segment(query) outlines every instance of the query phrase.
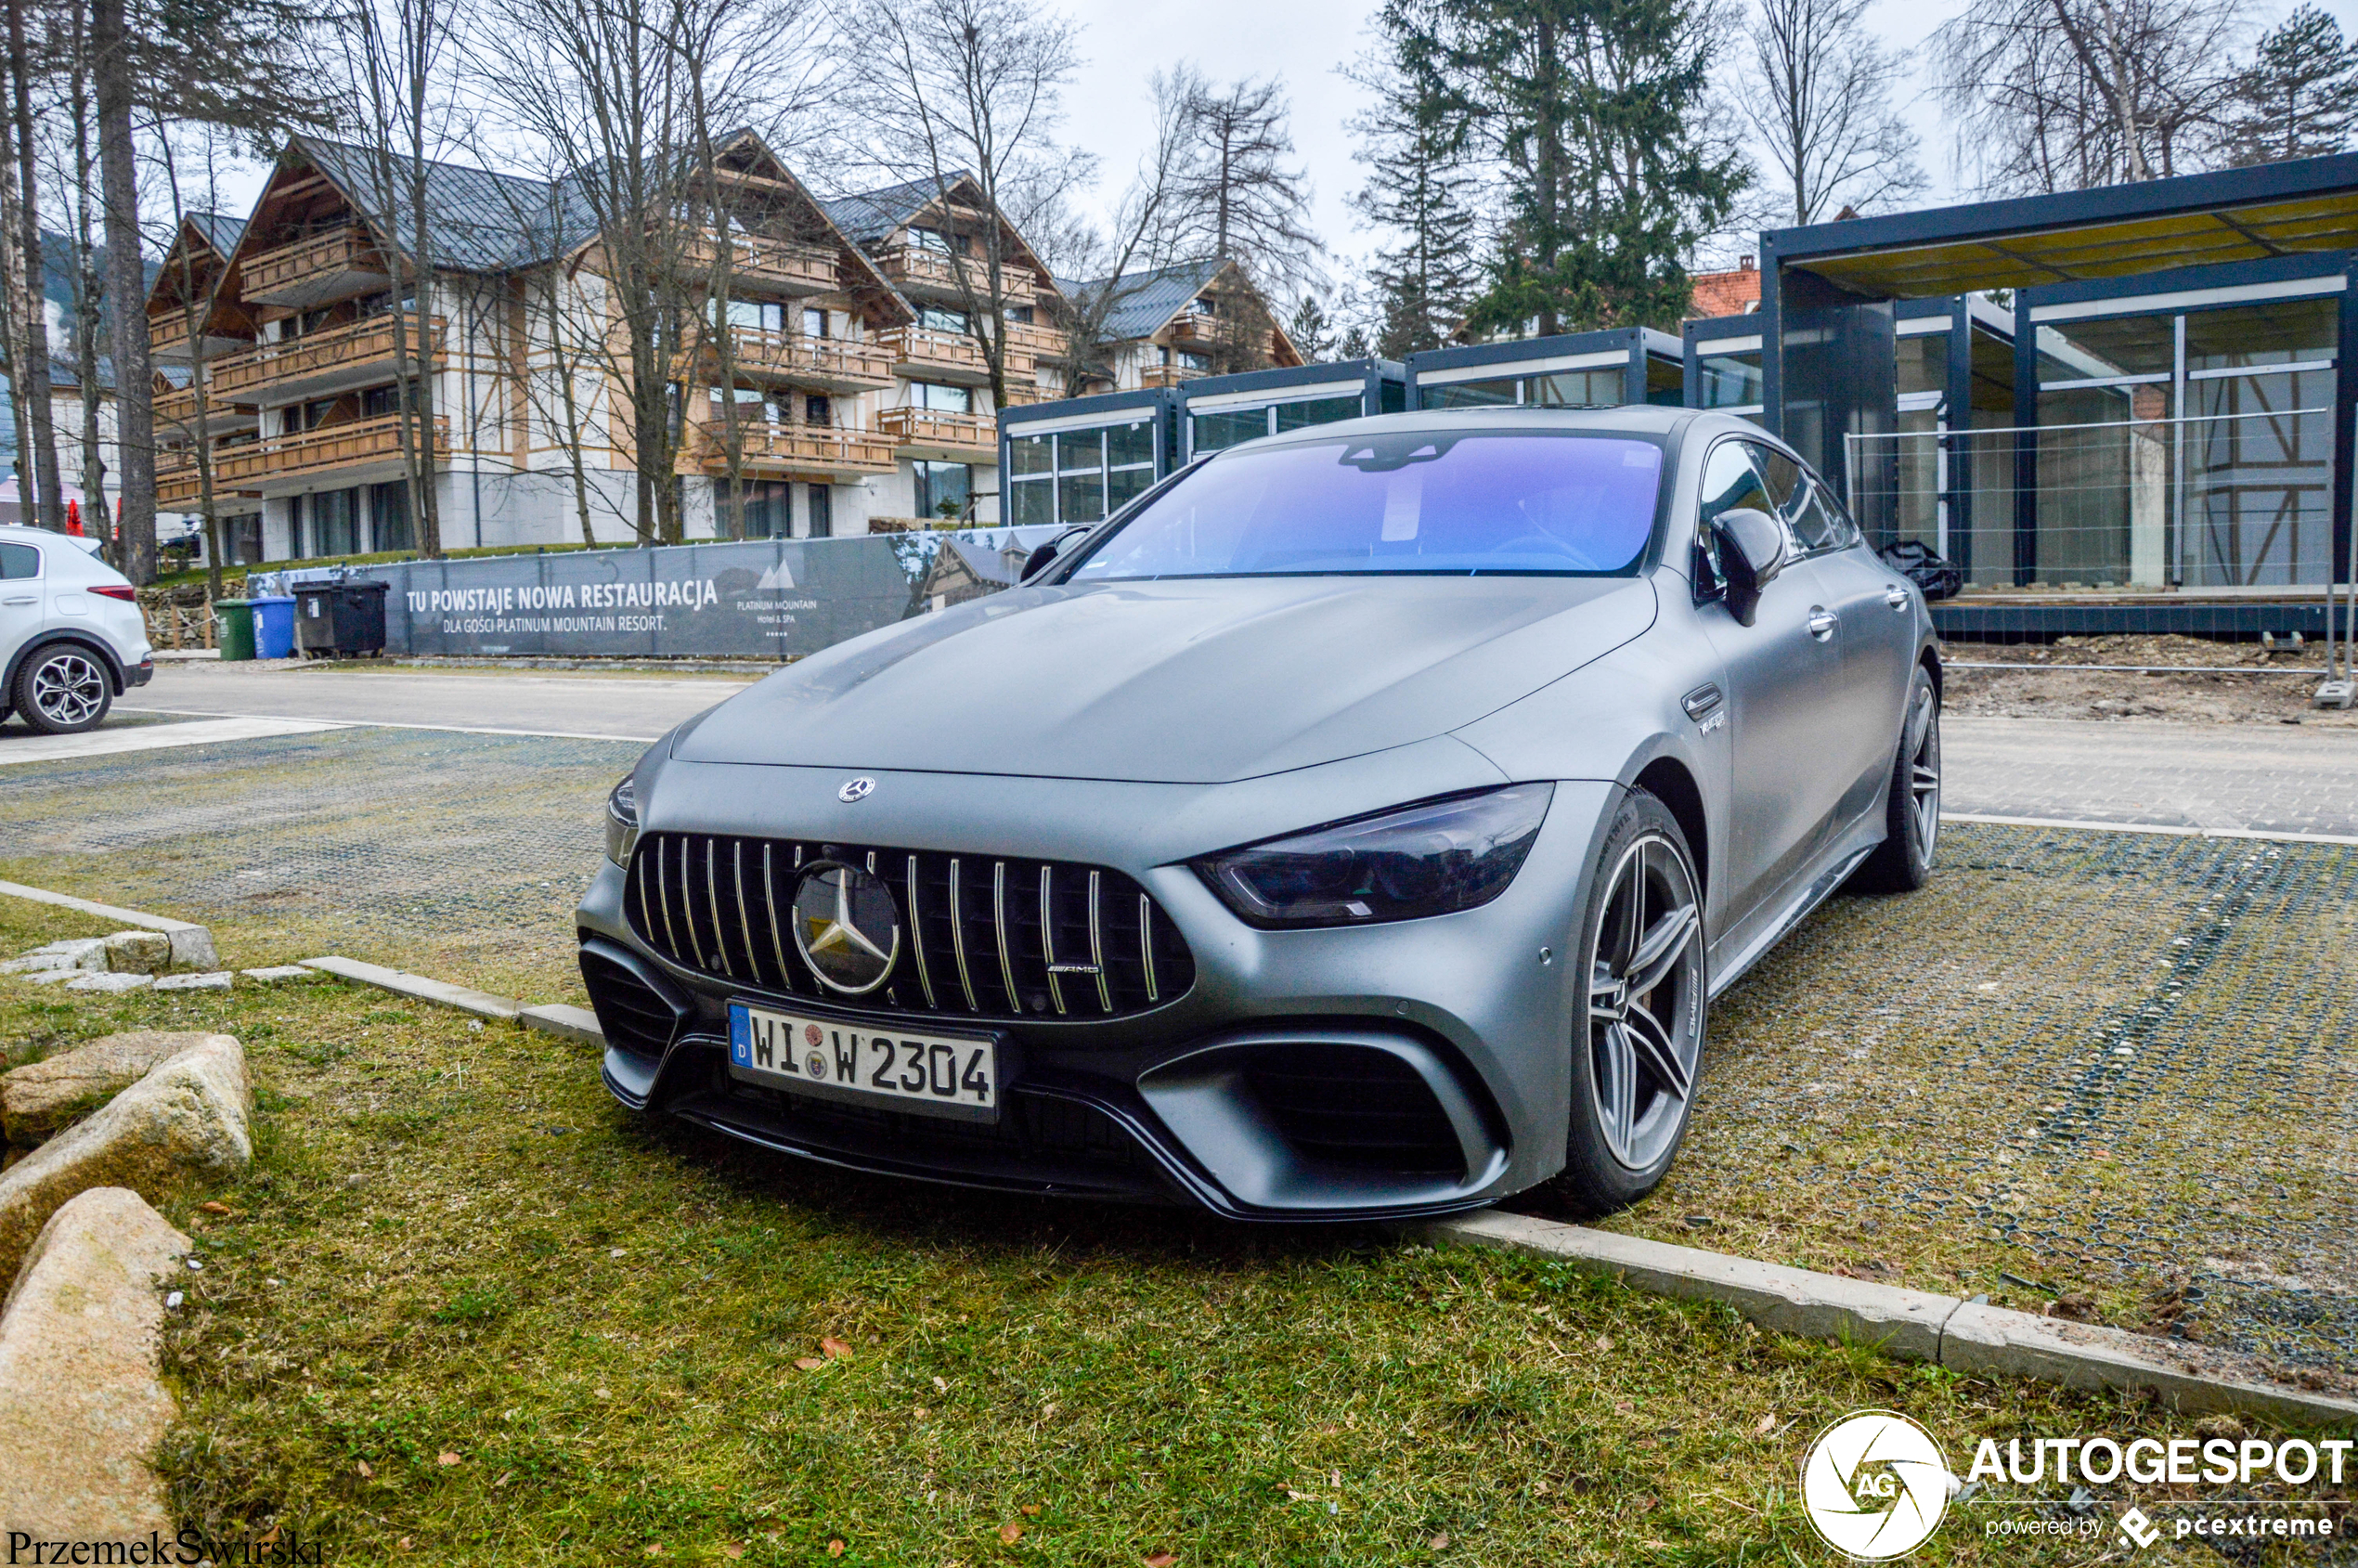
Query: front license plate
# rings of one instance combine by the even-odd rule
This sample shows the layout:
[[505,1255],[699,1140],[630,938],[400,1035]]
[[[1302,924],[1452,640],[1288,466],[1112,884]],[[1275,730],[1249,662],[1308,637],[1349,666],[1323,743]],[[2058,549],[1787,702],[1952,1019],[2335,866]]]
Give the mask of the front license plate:
[[992,1038],[878,1030],[848,1025],[841,1020],[732,1003],[730,1009],[731,1074],[737,1079],[833,1099],[875,1105],[959,1120],[995,1123],[998,1119],[999,1087],[996,1043]]

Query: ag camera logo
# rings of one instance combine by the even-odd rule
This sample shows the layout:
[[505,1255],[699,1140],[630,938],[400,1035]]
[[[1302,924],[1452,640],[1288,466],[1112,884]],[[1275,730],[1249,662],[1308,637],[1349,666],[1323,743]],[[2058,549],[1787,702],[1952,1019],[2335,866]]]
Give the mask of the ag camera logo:
[[1857,1412],[1828,1426],[1813,1442],[1803,1461],[1800,1496],[1811,1525],[1827,1544],[1854,1559],[1872,1562],[1895,1559],[1912,1551],[1932,1535],[1943,1518],[1953,1479],[1935,1441],[1922,1426],[1896,1411]]

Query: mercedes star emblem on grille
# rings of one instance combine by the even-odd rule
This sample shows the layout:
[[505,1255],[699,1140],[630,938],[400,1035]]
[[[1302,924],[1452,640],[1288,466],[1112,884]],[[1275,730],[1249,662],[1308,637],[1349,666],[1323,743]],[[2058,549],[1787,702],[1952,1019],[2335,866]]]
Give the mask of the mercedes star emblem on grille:
[[838,788],[838,799],[845,803],[855,803],[867,797],[875,788],[875,780],[867,776],[859,776],[847,781]]
[[887,886],[871,872],[838,862],[818,861],[806,867],[795,892],[793,929],[797,949],[822,984],[847,995],[865,994],[882,985],[892,970],[901,938],[897,908]]

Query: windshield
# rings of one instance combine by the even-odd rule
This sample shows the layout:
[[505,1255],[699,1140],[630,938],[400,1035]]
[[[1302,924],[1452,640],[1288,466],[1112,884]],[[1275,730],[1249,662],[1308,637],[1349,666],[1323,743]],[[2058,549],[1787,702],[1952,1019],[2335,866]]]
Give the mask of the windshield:
[[1652,533],[1663,458],[1661,447],[1645,439],[1566,434],[1417,432],[1240,449],[1215,459],[1145,507],[1092,551],[1069,579],[1076,582],[1225,576],[1424,574],[1616,574],[1634,570]]

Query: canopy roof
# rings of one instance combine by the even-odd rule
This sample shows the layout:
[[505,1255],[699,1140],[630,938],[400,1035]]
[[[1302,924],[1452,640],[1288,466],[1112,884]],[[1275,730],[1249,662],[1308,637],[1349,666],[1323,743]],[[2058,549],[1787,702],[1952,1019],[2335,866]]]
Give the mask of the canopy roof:
[[2228,171],[1776,230],[1763,238],[1780,267],[1803,269],[1864,298],[1911,298],[2122,277],[2192,266],[2358,249],[2358,153],[2335,155]]

